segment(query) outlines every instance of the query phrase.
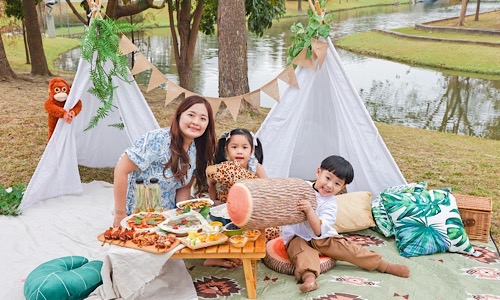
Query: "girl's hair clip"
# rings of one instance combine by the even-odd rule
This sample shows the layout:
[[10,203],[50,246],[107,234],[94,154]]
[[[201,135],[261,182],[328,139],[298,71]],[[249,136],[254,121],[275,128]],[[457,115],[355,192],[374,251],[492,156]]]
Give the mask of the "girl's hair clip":
[[253,145],[255,148],[258,144],[257,138],[256,137],[254,133],[252,132],[249,133],[251,134],[253,141]]
[[231,135],[229,131],[224,133],[223,133],[222,137],[223,139],[224,137],[226,142],[230,139]]

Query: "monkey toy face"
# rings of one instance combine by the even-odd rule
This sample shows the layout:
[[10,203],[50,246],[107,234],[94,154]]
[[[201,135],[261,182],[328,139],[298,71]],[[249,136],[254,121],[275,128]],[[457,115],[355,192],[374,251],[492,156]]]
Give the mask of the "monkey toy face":
[[51,79],[49,83],[49,95],[55,99],[56,101],[63,102],[68,98],[68,93],[69,95],[70,88],[68,84],[64,79],[57,77],[52,79]]

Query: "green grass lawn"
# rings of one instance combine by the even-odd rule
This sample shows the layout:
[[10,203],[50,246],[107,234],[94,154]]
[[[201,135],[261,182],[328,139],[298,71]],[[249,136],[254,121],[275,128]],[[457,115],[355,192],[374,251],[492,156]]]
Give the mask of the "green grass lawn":
[[489,46],[427,41],[423,40],[413,40],[401,38],[373,31],[350,35],[334,43],[337,47],[365,55],[383,58],[405,63],[411,65],[415,65],[439,69],[452,70],[459,72],[482,74],[477,77],[488,77],[492,79],[500,79],[500,48]]
[[489,42],[500,43],[500,36],[483,35],[479,35],[462,33],[451,33],[434,31],[430,32],[415,29],[414,27],[406,27],[402,28],[393,29],[392,31],[408,35],[417,36],[437,38],[457,40],[467,40],[474,41]]

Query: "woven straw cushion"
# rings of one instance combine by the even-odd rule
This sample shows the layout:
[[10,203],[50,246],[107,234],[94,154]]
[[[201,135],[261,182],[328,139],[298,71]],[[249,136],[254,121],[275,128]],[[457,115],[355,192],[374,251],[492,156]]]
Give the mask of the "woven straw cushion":
[[[294,275],[295,268],[289,259],[284,245],[282,237],[279,237],[270,241],[266,245],[266,256],[264,257],[263,262],[266,266],[275,271],[283,274]],[[322,256],[320,258],[320,272],[323,273],[331,269],[335,266],[335,260],[331,258]]]
[[55,259],[44,263],[34,269],[27,277],[24,286],[24,294],[27,300],[34,299],[84,299],[103,282],[100,274],[103,262],[95,260],[90,262],[85,257],[77,256],[69,256]]

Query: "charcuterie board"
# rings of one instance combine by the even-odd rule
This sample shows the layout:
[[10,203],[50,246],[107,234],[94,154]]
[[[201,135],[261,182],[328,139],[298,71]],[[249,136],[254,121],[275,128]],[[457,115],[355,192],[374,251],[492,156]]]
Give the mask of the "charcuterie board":
[[[160,243],[156,243],[152,245],[140,245],[141,241],[136,239],[136,243],[132,240],[128,240],[124,241],[119,239],[118,240],[114,239],[104,239],[104,233],[98,236],[97,239],[102,242],[102,246],[108,244],[120,246],[152,253],[157,254],[161,254],[165,253],[169,251],[178,245],[179,245],[180,241],[179,239],[171,236],[167,239],[170,244],[168,247],[159,247]],[[150,233],[158,236],[162,236],[155,232]],[[168,238],[165,235],[162,239]],[[135,234],[141,234],[140,233]]]
[[181,238],[180,241],[182,243],[188,247],[193,250],[207,247],[221,244],[227,242],[228,238],[229,237],[221,233],[219,233],[217,237],[217,240],[209,241],[208,240],[201,242],[199,242],[194,245],[191,243],[189,238],[187,237]]

